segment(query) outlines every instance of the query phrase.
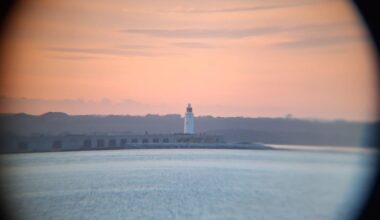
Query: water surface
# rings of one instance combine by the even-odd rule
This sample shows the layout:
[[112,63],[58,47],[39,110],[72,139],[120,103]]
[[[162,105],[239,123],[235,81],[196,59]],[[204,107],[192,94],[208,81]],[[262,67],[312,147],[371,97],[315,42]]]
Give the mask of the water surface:
[[5,180],[1,185],[18,217],[26,219],[158,219],[162,220],[173,219],[249,219],[268,220],[287,219],[292,220],[345,219],[354,217],[371,178],[373,152],[349,153],[306,151],[264,150],[252,150],[162,149],[160,150],[120,150],[21,154],[1,155],[1,162],[4,169]]

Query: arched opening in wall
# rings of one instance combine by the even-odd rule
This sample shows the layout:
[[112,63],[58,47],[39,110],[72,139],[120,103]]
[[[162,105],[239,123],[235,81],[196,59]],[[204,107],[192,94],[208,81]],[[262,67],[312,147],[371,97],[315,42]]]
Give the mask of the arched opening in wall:
[[52,148],[53,150],[57,150],[62,148],[62,140],[54,140],[52,144]]
[[120,141],[120,146],[124,147],[125,146],[127,145],[127,139],[126,138],[122,138]]
[[111,147],[116,147],[116,139],[110,139],[108,144],[110,148]]
[[22,141],[18,143],[18,150],[25,151],[29,150],[29,146],[28,142],[24,141]]
[[105,143],[104,139],[97,139],[97,143],[96,141],[97,145],[97,147],[100,148],[105,147]]
[[139,142],[138,138],[132,138],[132,143],[138,143]]
[[91,148],[92,147],[92,143],[91,139],[85,139],[83,142],[83,147],[86,148]]

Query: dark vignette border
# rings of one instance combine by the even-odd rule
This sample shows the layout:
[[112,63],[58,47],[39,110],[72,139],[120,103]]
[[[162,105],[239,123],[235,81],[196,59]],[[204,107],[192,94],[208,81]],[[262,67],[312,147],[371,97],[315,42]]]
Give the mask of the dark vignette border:
[[[371,0],[354,0],[353,2],[356,6],[368,28],[372,38],[375,51],[375,58],[377,63],[377,67],[379,67],[380,42],[380,21],[377,20],[380,10],[377,6],[377,1]],[[377,173],[374,181],[370,186],[370,194],[367,200],[363,205],[359,216],[355,216],[360,220],[368,220],[377,219],[380,215],[380,157],[376,163]],[[15,9],[17,5],[20,1],[14,0],[0,0],[0,53],[2,45],[1,38],[5,34],[7,23]],[[9,206],[5,201],[4,194],[0,188],[0,219],[15,219],[13,214]],[[380,122],[377,122],[372,131],[373,135],[372,145],[380,149]],[[377,86],[378,94],[380,94],[380,75],[379,68],[377,68]],[[0,54],[0,66],[2,61],[2,54]],[[0,68],[0,83],[2,75],[1,68]],[[380,109],[377,105],[378,114],[380,114]],[[1,180],[1,174],[0,176],[0,182]]]

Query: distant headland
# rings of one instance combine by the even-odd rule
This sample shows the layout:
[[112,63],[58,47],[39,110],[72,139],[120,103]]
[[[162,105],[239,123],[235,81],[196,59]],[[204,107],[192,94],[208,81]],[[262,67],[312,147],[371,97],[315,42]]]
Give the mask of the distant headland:
[[79,150],[120,149],[129,148],[221,148],[244,149],[268,149],[265,144],[319,145],[340,146],[366,146],[370,130],[377,123],[352,122],[339,120],[333,121],[309,120],[284,117],[285,118],[263,118],[194,116],[192,105],[188,104],[184,117],[176,114],[162,116],[150,114],[145,116],[115,115],[102,116],[96,115],[70,115],[60,112],[51,112],[38,116],[23,113],[15,114],[0,114],[0,128],[1,152],[27,152]]

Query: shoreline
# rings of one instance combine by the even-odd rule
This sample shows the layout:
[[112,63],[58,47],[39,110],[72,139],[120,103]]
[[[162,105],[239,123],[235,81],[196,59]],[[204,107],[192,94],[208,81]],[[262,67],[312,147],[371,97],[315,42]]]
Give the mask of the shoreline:
[[147,150],[152,149],[225,149],[248,150],[283,150],[281,149],[277,149],[273,147],[267,145],[254,143],[250,144],[217,143],[212,144],[208,143],[185,143],[168,143],[164,144],[130,144],[126,146],[109,147],[79,148],[61,149],[46,151],[42,150],[40,151],[36,150],[32,151],[24,151],[4,152],[0,154],[8,154],[29,153],[33,153],[56,152],[62,152],[83,151],[90,151],[113,150],[133,150],[138,149],[142,150],[147,149]]
[[302,145],[298,146],[288,145],[270,145],[258,143],[191,143],[171,143],[159,144],[149,143],[151,144],[143,143],[138,144],[130,144],[126,146],[106,147],[102,147],[84,148],[82,147],[65,149],[45,150],[21,151],[5,152],[1,152],[0,155],[12,154],[33,153],[41,153],[64,152],[87,151],[95,151],[118,150],[136,150],[171,149],[207,149],[224,150],[222,149],[231,150],[265,150],[288,151],[294,151],[317,152],[342,153],[358,153],[373,152],[371,153],[379,152],[377,149],[364,147],[356,147],[334,146],[310,146]]

